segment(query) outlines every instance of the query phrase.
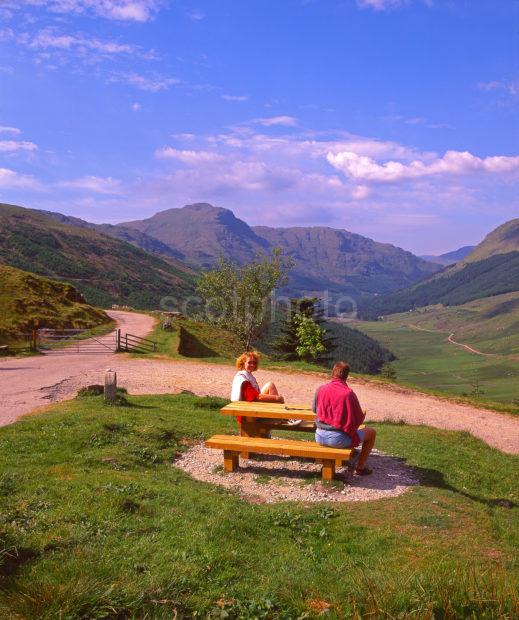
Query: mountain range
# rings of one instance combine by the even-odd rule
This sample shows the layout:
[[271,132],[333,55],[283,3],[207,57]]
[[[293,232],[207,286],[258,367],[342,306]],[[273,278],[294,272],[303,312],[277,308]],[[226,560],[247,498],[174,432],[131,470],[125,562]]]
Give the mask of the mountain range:
[[464,259],[467,255],[471,253],[476,246],[464,246],[453,251],[436,256],[437,255],[423,255],[419,257],[424,260],[435,263],[440,264],[438,265],[448,266],[453,264]]
[[364,294],[389,292],[408,286],[438,271],[440,266],[427,262],[412,254],[390,244],[380,243],[345,230],[322,227],[273,228],[261,226],[251,227],[228,210],[205,203],[198,203],[160,212],[144,220],[130,221],[115,225],[90,223],[80,219],[52,212],[41,212],[46,216],[62,224],[95,231],[127,242],[155,255],[188,274],[214,266],[221,256],[239,265],[249,262],[259,254],[267,254],[275,247],[280,247],[284,253],[294,258],[295,265],[289,276],[289,282],[282,292],[289,295],[321,295],[327,290],[332,298],[342,295],[349,295],[356,298]]
[[92,223],[59,213],[27,209],[11,205],[0,205],[0,262],[43,275],[72,282],[89,302],[104,306],[114,303],[126,303],[139,308],[156,308],[162,296],[173,296],[181,300],[194,293],[196,273],[214,265],[221,256],[240,265],[279,246],[295,262],[288,284],[282,292],[294,296],[311,295],[320,296],[327,290],[331,298],[348,295],[361,302],[362,309],[370,315],[401,311],[430,303],[464,303],[471,299],[518,290],[516,264],[519,257],[519,220],[512,220],[493,231],[461,261],[444,269],[390,244],[380,243],[345,230],[322,227],[301,227],[279,228],[247,225],[229,210],[202,203],[161,211],[150,218],[113,225]]
[[259,253],[268,253],[275,247],[280,247],[285,254],[294,258],[295,263],[285,292],[293,295],[312,294],[318,295],[327,289],[334,294],[348,294],[356,297],[364,293],[382,293],[407,286],[430,275],[438,270],[438,266],[427,262],[406,251],[389,244],[379,243],[365,237],[343,230],[324,227],[308,227],[274,228],[263,226],[251,227],[236,217],[231,210],[215,207],[205,202],[162,211],[145,220],[130,221],[114,227],[134,230],[156,239],[178,253],[178,257],[195,266],[206,268],[213,266],[221,255],[239,265],[248,262]]

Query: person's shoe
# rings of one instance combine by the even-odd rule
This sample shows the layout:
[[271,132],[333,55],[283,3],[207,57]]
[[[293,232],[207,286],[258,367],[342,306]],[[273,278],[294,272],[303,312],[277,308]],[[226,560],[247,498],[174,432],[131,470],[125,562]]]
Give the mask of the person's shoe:
[[355,470],[355,474],[358,475],[362,476],[371,475],[373,472],[374,471],[366,467],[365,467],[361,469],[356,468]]

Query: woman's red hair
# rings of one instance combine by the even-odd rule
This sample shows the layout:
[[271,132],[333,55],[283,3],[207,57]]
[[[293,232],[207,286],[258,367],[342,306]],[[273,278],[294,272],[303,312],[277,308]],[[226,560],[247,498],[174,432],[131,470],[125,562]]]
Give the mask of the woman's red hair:
[[243,370],[245,367],[245,363],[248,358],[253,358],[256,364],[256,367],[258,367],[260,357],[260,353],[256,351],[248,351],[239,356],[236,360],[236,368],[239,370]]

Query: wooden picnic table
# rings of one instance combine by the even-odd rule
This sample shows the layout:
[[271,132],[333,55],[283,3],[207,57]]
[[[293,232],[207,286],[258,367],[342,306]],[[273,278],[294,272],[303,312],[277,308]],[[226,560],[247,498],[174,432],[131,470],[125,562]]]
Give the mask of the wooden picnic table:
[[[220,410],[223,415],[232,416],[241,418],[240,426],[241,436],[250,437],[267,437],[271,430],[286,430],[302,432],[314,432],[315,415],[307,404],[285,404],[258,402],[237,401],[229,403]],[[299,424],[291,424],[291,420],[300,420]]]
[[[325,481],[333,479],[336,466],[341,466],[352,456],[352,449],[341,449],[322,446],[313,441],[304,441],[289,439],[270,439],[270,430],[281,430],[315,432],[315,415],[307,404],[285,404],[240,401],[229,403],[220,410],[222,415],[240,417],[240,437],[229,435],[215,435],[206,441],[206,447],[224,450],[224,471],[231,472],[239,466],[239,457],[247,459],[253,453],[311,458],[323,464],[322,476]],[[290,420],[299,420],[297,424],[291,425]]]

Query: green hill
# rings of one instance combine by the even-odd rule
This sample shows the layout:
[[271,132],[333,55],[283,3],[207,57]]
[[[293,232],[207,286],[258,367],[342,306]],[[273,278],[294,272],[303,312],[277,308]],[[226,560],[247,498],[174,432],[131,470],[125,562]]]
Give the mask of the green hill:
[[442,304],[447,306],[460,305],[475,300],[511,292],[519,291],[519,219],[514,219],[502,225],[490,233],[465,259],[433,276],[410,287],[391,293],[369,298],[365,297],[360,301],[358,314],[361,319],[375,320],[379,317],[436,304]]
[[462,264],[477,262],[495,255],[519,251],[519,218],[507,222],[492,231],[485,238],[461,263]]
[[158,308],[163,297],[172,297],[181,302],[194,291],[193,276],[181,270],[162,259],[121,240],[102,234],[96,231],[59,222],[41,212],[0,203],[0,262],[9,265],[55,279],[72,283],[84,296],[90,304],[106,307],[113,303],[126,304],[141,309]]
[[35,328],[89,328],[111,322],[110,318],[101,310],[88,305],[78,291],[71,285],[55,281],[4,265],[0,265],[0,342],[6,342],[8,338],[12,339]]
[[502,254],[497,254],[483,260],[466,264],[456,270],[448,270],[437,276],[403,290],[369,299],[365,298],[359,303],[359,317],[363,319],[374,320],[380,316],[402,312],[434,304],[453,305],[460,305],[478,299],[502,294],[519,290],[519,251]]

